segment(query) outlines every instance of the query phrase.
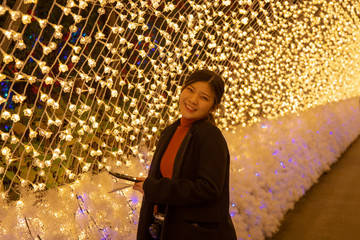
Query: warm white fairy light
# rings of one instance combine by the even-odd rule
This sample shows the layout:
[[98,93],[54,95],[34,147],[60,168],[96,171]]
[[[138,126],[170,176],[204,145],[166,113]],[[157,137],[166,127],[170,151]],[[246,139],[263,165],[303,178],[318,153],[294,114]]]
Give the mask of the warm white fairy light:
[[1,118],[6,119],[4,120],[9,120],[7,119],[11,118],[11,113],[7,111],[3,111],[1,114]]
[[1,135],[1,140],[6,141],[7,141],[7,140],[10,136],[10,134],[2,132]]

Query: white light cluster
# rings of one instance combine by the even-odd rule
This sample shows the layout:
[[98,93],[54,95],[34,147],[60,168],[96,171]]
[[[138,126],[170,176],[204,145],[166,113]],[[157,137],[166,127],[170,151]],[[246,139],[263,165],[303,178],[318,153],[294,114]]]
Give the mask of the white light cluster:
[[[177,104],[182,83],[188,73],[200,68],[208,68],[220,73],[226,82],[226,89],[221,109],[216,112],[217,121],[220,128],[230,130],[239,125],[248,126],[265,118],[271,119],[319,105],[360,95],[359,66],[358,62],[360,38],[358,33],[360,4],[356,4],[351,1],[275,1],[269,0],[247,1],[184,1],[177,5],[170,1],[143,1],[124,3],[120,1],[70,1],[64,6],[56,5],[64,13],[56,23],[35,14],[29,15],[5,6],[0,7],[0,14],[8,16],[12,21],[8,29],[0,29],[6,39],[14,42],[14,49],[1,50],[3,64],[0,73],[0,82],[10,82],[9,94],[0,97],[1,111],[1,123],[11,130],[1,129],[1,153],[6,161],[1,174],[20,167],[23,161],[28,161],[29,166],[43,166],[38,169],[34,167],[12,178],[10,187],[4,190],[7,194],[17,182],[32,186],[35,191],[44,189],[44,184],[54,186],[76,179],[80,173],[130,165],[129,157],[134,156],[141,162],[148,164],[151,159],[152,151],[147,154],[142,152],[143,145],[153,150],[160,130],[180,115]],[[33,48],[25,45],[29,36],[21,34],[34,25],[41,29]],[[81,11],[86,9],[98,17],[96,26],[87,26],[92,21]],[[5,66],[13,64],[17,72],[14,76],[5,71]],[[13,30],[17,19],[21,20],[24,31]],[[25,82],[25,91],[16,90],[18,82]],[[5,102],[15,101],[16,108],[11,109]],[[40,40],[46,37],[46,32],[52,36],[47,42]],[[19,51],[26,52],[27,56],[18,55]],[[34,92],[36,96],[30,99],[29,93]],[[73,37],[80,30],[77,40]],[[38,2],[27,0],[25,4]]]

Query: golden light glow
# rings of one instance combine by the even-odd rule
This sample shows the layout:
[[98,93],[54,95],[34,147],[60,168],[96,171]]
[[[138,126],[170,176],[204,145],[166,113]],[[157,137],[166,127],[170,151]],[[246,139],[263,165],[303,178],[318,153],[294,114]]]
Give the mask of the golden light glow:
[[[30,174],[24,173],[22,184],[32,186],[34,191],[45,190],[46,181],[53,181],[50,175],[57,179],[63,179],[59,183],[76,180],[79,174],[104,169],[122,168],[131,164],[128,157],[133,156],[142,164],[149,164],[160,130],[180,116],[177,104],[181,90],[181,84],[189,72],[201,68],[207,68],[221,73],[226,83],[222,107],[215,113],[219,127],[227,131],[238,125],[247,126],[266,118],[271,119],[319,105],[360,95],[360,68],[357,60],[360,55],[359,16],[360,5],[351,1],[274,1],[270,0],[246,1],[184,1],[184,7],[169,1],[145,1],[124,3],[115,1],[98,1],[99,5],[86,1],[67,1],[66,6],[57,5],[67,23],[59,19],[57,24],[39,16],[25,14],[4,5],[0,7],[0,15],[9,17],[10,25],[8,29],[0,29],[7,41],[14,41],[13,49],[0,49],[3,66],[13,65],[17,73],[13,75],[1,67],[0,82],[7,82],[11,85],[6,95],[0,95],[1,112],[0,116],[1,124],[9,128],[1,130],[1,153],[12,167],[16,168],[19,162],[11,159],[29,159],[28,153],[35,158],[28,163],[38,167],[36,174],[41,177],[29,179]],[[30,45],[29,36],[12,27],[18,19],[25,29],[34,26],[41,30]],[[95,7],[93,12],[102,24],[88,26],[90,19],[79,10]],[[144,145],[151,151],[146,154],[141,150]],[[15,87],[21,82],[25,82],[24,89]],[[0,174],[6,174],[7,168],[1,167]],[[161,20],[161,27],[154,23],[155,19]],[[39,2],[34,0],[26,0],[25,4]],[[14,101],[15,107],[10,109],[10,101]],[[6,193],[11,189],[2,189],[2,194]]]

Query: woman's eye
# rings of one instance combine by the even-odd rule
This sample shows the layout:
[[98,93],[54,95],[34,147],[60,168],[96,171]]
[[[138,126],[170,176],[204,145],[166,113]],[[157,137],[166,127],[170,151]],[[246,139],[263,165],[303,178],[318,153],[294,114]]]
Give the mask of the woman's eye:
[[203,96],[202,95],[201,99],[207,101],[208,101],[208,98]]

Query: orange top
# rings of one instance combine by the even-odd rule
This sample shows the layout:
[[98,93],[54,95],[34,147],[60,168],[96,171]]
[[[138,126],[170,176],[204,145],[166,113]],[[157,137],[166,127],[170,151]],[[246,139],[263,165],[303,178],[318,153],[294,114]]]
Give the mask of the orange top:
[[180,123],[171,140],[162,158],[160,165],[160,170],[163,177],[165,177],[172,178],[173,166],[175,159],[177,153],[183,140],[184,139],[192,124],[192,123],[196,121],[196,119],[191,119],[191,120],[183,118],[182,116]]

